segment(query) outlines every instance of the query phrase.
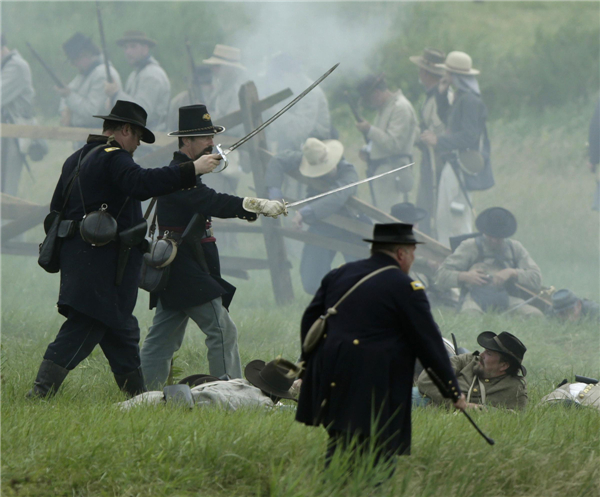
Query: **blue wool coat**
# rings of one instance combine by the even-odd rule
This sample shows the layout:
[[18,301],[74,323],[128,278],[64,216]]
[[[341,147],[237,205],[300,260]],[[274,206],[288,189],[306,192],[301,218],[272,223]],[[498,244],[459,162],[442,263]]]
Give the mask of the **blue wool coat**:
[[[428,299],[421,285],[416,284],[398,267],[375,276],[357,288],[338,308],[338,313],[328,318],[326,336],[312,353],[303,358],[306,362],[296,419],[308,425],[322,425],[329,430],[348,432],[369,436],[375,427],[379,438],[388,452],[409,454],[411,441],[411,397],[415,359],[419,358],[425,367],[432,367],[443,382],[451,387],[459,388],[438,328],[431,314]],[[367,259],[346,264],[326,275],[319,290],[303,315],[301,327],[301,337],[303,341],[311,325],[341,298],[343,294],[367,274],[389,265],[399,265],[387,254],[377,253]]]
[[[179,247],[176,258],[170,265],[170,274],[167,286],[164,290],[151,296],[150,305],[153,309],[159,298],[164,309],[178,310],[201,305],[221,296],[224,306],[228,308],[236,288],[221,277],[219,256],[217,246],[214,240],[203,243],[192,239],[185,239]],[[159,198],[157,202],[157,217],[159,226],[183,232],[195,213],[201,214],[206,221],[210,221],[212,216],[220,218],[237,218],[253,221],[257,219],[257,214],[245,210],[242,206],[243,198],[218,192],[206,186],[199,175],[193,188],[179,191]],[[174,155],[171,165],[178,165],[190,160],[186,155],[178,151]],[[202,250],[209,272],[204,271],[197,258],[195,250]]]
[[[78,221],[84,217],[83,197],[86,213],[98,210],[103,203],[108,205],[107,211],[117,218],[119,232],[142,222],[141,200],[194,186],[196,181],[194,167],[192,162],[153,169],[143,169],[135,163],[131,154],[114,142],[110,144],[95,151],[81,168],[80,176],[72,188],[67,204],[64,218]],[[64,240],[61,247],[60,258],[61,279],[58,306],[59,311],[66,316],[70,308],[99,321],[114,329],[131,329],[137,327],[137,322],[132,313],[136,303],[142,259],[141,250],[132,248],[121,286],[115,286],[118,252],[118,241],[113,241],[101,247],[94,247],[83,241],[78,231],[73,238]],[[67,183],[78,162],[81,153],[85,154],[98,145],[106,142],[107,137],[91,135],[84,147],[70,156],[65,162],[51,202],[51,210],[61,211]]]

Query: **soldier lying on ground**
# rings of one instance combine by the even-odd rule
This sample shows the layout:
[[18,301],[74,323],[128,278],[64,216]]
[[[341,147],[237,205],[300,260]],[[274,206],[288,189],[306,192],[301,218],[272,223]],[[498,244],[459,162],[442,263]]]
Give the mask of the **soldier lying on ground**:
[[[467,407],[483,409],[487,407],[502,407],[510,409],[523,409],[527,405],[528,397],[525,377],[526,370],[522,363],[523,358],[526,348],[520,340],[508,332],[502,332],[498,335],[490,331],[485,331],[478,336],[477,341],[485,349],[481,354],[477,351],[470,353],[451,357],[450,360],[458,381],[461,391],[466,392]],[[441,395],[435,385],[426,372],[422,372],[418,380],[418,387],[413,387],[413,406],[419,406],[449,404]],[[517,373],[521,370],[522,376]]]
[[599,304],[587,299],[580,299],[571,291],[567,289],[562,289],[555,292],[552,296],[552,306],[551,315],[562,321],[577,322],[587,319],[599,321],[600,317],[600,308]]
[[178,385],[167,386],[163,391],[149,391],[117,405],[122,409],[126,410],[137,405],[156,405],[164,402],[169,403],[172,399],[177,403],[181,402],[182,398],[175,395],[171,396],[171,390],[180,393],[188,399],[187,405],[191,407],[217,406],[229,410],[235,410],[241,407],[275,407],[281,399],[296,400],[296,396],[291,390],[292,385],[300,369],[292,363],[284,359],[279,358],[267,363],[261,360],[254,360],[247,364],[244,371],[246,379],[241,378],[229,380],[204,374],[198,374],[189,376],[180,381]]

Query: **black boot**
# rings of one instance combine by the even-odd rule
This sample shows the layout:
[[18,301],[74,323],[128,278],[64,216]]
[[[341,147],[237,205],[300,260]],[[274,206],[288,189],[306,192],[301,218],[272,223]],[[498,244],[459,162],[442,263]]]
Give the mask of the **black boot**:
[[131,397],[133,397],[147,391],[144,380],[143,374],[141,368],[139,368],[123,375],[114,374],[115,379],[120,389]]
[[47,398],[53,396],[58,390],[69,372],[70,371],[60,366],[49,360],[44,359],[41,364],[33,387],[26,395],[27,398]]

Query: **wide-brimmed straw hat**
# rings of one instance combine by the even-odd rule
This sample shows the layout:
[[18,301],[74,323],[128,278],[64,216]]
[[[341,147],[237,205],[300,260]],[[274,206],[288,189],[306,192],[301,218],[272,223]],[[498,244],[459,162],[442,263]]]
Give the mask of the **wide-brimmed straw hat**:
[[341,159],[344,151],[343,144],[337,140],[326,140],[322,141],[315,138],[308,138],[304,144],[302,149],[303,155],[299,170],[302,175],[313,178],[324,176],[335,168]]
[[374,243],[399,244],[422,244],[414,236],[412,224],[398,223],[388,223],[384,224],[374,224],[373,237],[370,239],[363,239],[363,241]]
[[186,137],[201,136],[210,136],[224,132],[226,128],[218,125],[213,125],[211,117],[205,105],[201,104],[179,107],[179,130],[168,133],[168,136]]
[[483,331],[477,338],[477,343],[486,349],[502,353],[517,362],[524,377],[527,373],[526,369],[522,364],[524,355],[527,349],[519,339],[510,333],[503,331],[498,335],[491,331]]
[[108,120],[133,124],[143,129],[142,141],[150,144],[155,142],[155,135],[146,127],[147,117],[147,112],[139,105],[133,102],[127,101],[117,100],[115,104],[111,110],[109,115],[105,116],[94,115],[93,117]]
[[129,42],[135,42],[145,44],[152,48],[156,46],[156,41],[148,37],[144,32],[136,30],[130,30],[125,32],[121,38],[116,41],[117,45],[122,46]]
[[233,67],[243,70],[246,70],[245,66],[241,64],[241,50],[237,48],[224,45],[217,44],[211,57],[202,61],[204,64],[215,65],[221,65]]
[[431,73],[437,75],[443,75],[445,70],[437,65],[439,64],[443,64],[445,60],[445,53],[439,50],[430,48],[425,48],[422,55],[412,56],[408,57],[410,61],[418,66]]
[[491,207],[481,212],[476,219],[476,227],[478,231],[494,238],[508,238],[516,232],[517,228],[517,221],[514,215],[509,211],[501,207]]
[[247,364],[244,371],[246,379],[253,385],[268,395],[287,399],[296,400],[294,395],[289,391],[300,372],[300,368],[291,362],[281,358],[278,358],[267,363],[261,360],[254,360]]
[[458,51],[453,51],[448,54],[444,63],[436,64],[436,66],[452,73],[467,75],[476,75],[481,74],[479,70],[472,68],[472,59],[468,54]]

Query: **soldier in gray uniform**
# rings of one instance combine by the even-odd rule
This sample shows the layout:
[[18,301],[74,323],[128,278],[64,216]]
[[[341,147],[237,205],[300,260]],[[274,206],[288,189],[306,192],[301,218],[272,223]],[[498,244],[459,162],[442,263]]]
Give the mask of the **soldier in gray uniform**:
[[[419,67],[419,81],[426,91],[426,98],[420,110],[420,127],[421,131],[429,130],[439,137],[445,133],[445,124],[449,108],[448,87],[443,94],[439,93],[438,85],[444,74],[444,70],[436,65],[445,62],[445,54],[440,50],[425,48],[422,55],[409,57],[410,61]],[[421,151],[420,179],[417,194],[417,206],[425,209],[428,213],[427,217],[421,221],[419,229],[427,235],[433,236],[433,227],[429,213],[435,214],[437,185],[443,164],[440,154],[418,137],[415,144]]]
[[[358,175],[354,166],[343,159],[343,144],[336,140],[321,141],[315,138],[309,138],[304,145],[302,152],[289,150],[275,156],[267,166],[265,177],[270,199],[281,199],[283,195],[281,189],[286,174],[296,170],[308,178],[318,178],[327,185],[328,190],[348,185],[358,180]],[[360,236],[322,221],[328,217],[335,214],[370,222],[368,218],[357,215],[346,204],[348,200],[356,191],[356,186],[310,202],[296,211],[292,221],[296,230],[301,230],[304,224],[308,225],[308,232],[348,242],[360,242]],[[306,243],[303,247],[300,266],[301,278],[304,290],[309,294],[314,295],[318,288],[322,279],[331,269],[331,265],[337,250],[320,247]],[[310,186],[307,190],[307,198],[322,192]],[[345,262],[355,261],[356,257],[344,253]]]
[[461,288],[460,311],[480,314],[492,309],[500,311],[515,307],[515,313],[524,316],[542,316],[541,311],[532,305],[523,305],[524,300],[515,295],[513,284],[517,283],[534,293],[538,293],[541,287],[542,275],[538,266],[521,243],[509,238],[516,232],[517,222],[512,213],[500,207],[492,207],[481,212],[476,220],[476,227],[482,235],[462,241],[455,251],[442,264],[437,273],[435,283],[440,289]]
[[[64,88],[55,88],[62,97],[59,108],[61,115],[61,125],[66,126],[94,128],[98,126],[97,120],[92,116],[105,113],[110,107],[104,91],[104,86],[107,80],[105,66],[99,50],[90,38],[79,32],[63,43],[63,48],[70,62],[80,73]],[[115,87],[121,88],[121,80],[117,71],[112,66],[110,69]]]
[[[10,50],[6,45],[4,34],[2,34],[0,91],[1,97],[1,123],[33,124],[34,111],[33,106],[34,93],[30,68],[28,63],[23,59],[17,50]],[[16,196],[23,166],[26,160],[25,156],[31,141],[14,138],[1,138],[1,192]]]
[[[389,90],[382,75],[368,75],[358,84],[358,91],[366,107],[377,110],[377,114],[372,124],[364,120],[356,123],[357,128],[368,138],[369,144],[361,149],[360,157],[367,162],[367,175],[371,176],[382,173],[412,162],[413,145],[418,134],[418,123],[414,108],[399,88],[395,93]],[[373,182],[374,203],[382,210],[389,212],[391,206],[402,200],[407,201],[408,193],[413,189],[414,179],[411,168],[406,168],[383,181]]]
[[587,299],[580,299],[571,291],[567,289],[561,289],[552,294],[552,315],[562,321],[577,322],[588,319],[597,321],[600,320],[600,304]]
[[[484,349],[483,353],[476,352],[457,355],[450,358],[451,364],[461,390],[466,393],[467,408],[484,409],[488,407],[494,407],[518,410],[522,410],[527,406],[528,398],[526,377],[526,368],[522,364],[526,348],[520,340],[510,333],[504,331],[497,335],[491,331],[484,331],[477,337],[477,341]],[[423,406],[432,403],[433,405],[448,404],[442,396],[426,372],[422,372],[418,379],[418,392],[420,396],[413,396],[413,405]]]
[[156,42],[148,37],[142,31],[127,31],[116,43],[123,48],[128,63],[134,68],[127,80],[124,89],[114,84],[106,83],[105,92],[113,101],[118,100],[132,101],[146,109],[148,114],[148,127],[156,131],[165,131],[167,114],[171,95],[171,87],[169,79],[164,70],[150,52],[152,48],[156,46]]

